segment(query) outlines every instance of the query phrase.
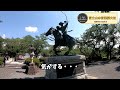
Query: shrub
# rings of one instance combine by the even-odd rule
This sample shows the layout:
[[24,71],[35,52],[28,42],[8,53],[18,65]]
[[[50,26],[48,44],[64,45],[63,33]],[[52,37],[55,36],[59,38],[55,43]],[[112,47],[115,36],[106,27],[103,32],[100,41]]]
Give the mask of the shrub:
[[44,63],[46,62],[44,61],[48,58],[47,57],[43,57],[39,59],[41,64]]
[[41,65],[46,63],[45,62],[45,60],[49,57],[43,57],[39,59],[40,61],[40,67],[41,69]]
[[4,58],[2,57],[0,57],[0,61],[1,59],[3,62]]
[[29,66],[29,64],[31,61],[31,59],[30,58],[26,58],[24,64],[25,64]]
[[3,63],[4,58],[2,57],[0,57],[0,65],[4,64]]
[[39,67],[40,65],[40,60],[38,58],[34,58],[33,61],[35,64],[36,65]]
[[0,61],[0,65],[4,64],[2,63],[4,62]]
[[[39,67],[40,65],[40,60],[36,58],[33,58],[33,61],[35,64],[36,65]],[[32,62],[32,59],[30,58],[26,58],[24,63],[29,66],[30,65],[28,64]]]

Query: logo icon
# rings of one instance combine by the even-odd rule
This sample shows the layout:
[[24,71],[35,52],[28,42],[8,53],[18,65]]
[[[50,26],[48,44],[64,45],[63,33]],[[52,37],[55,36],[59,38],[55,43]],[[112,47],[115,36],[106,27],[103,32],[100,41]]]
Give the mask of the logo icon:
[[78,20],[80,23],[84,23],[87,22],[88,18],[86,14],[84,13],[82,13],[78,15]]

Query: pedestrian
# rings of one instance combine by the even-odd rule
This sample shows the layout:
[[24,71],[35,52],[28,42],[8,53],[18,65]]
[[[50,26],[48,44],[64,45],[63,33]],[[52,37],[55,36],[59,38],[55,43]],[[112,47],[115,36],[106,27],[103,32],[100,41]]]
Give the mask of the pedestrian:
[[8,57],[4,56],[4,59],[3,62],[5,68],[7,58]]

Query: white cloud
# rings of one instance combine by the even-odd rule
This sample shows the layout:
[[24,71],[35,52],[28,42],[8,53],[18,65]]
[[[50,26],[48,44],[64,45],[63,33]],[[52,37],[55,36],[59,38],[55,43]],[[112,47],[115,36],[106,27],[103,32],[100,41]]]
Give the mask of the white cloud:
[[38,28],[37,27],[27,26],[29,27],[25,27],[25,31],[30,32],[35,32],[33,33],[38,32]]
[[4,35],[3,33],[2,38],[5,39],[6,37],[5,33]]

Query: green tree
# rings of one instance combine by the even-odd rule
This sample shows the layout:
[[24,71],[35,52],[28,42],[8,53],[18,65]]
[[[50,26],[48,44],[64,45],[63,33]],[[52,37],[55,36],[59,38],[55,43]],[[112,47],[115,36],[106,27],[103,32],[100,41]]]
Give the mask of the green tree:
[[2,45],[3,47],[3,39],[0,35],[0,53],[1,53],[3,49]]
[[118,24],[108,24],[110,25],[106,24],[95,24],[97,25],[92,25],[92,27],[86,30],[86,32],[84,33],[80,42],[80,49],[81,53],[83,50],[85,53],[85,48],[89,48],[92,49],[91,55],[90,56],[96,55],[96,57],[100,57],[101,55],[101,51],[103,52],[104,50],[105,54],[106,52],[107,58],[111,60],[111,57],[113,56],[111,56],[114,49],[114,45],[115,46],[117,41],[119,38],[119,37],[115,35],[118,33],[120,33],[119,30],[120,32],[119,28],[120,29],[118,26],[120,25]]
[[40,34],[40,36],[35,36],[34,44],[33,44],[35,48],[35,52],[36,56],[37,57],[39,53],[43,52],[44,50],[48,45],[47,40],[46,42],[47,39],[45,35],[44,34]]
[[30,45],[33,45],[34,43],[35,38],[30,35],[26,35],[28,36],[23,37],[22,41],[21,45],[22,43],[22,48],[24,49],[24,53],[27,52],[25,53],[29,52],[29,49]]
[[[10,56],[14,54],[15,57],[18,53],[19,54],[29,53],[29,47],[32,43],[33,47],[34,45],[36,57],[39,53],[43,52],[45,52],[43,51],[47,49],[45,48],[49,46],[47,40],[46,42],[47,39],[45,35],[43,34],[39,34],[41,35],[33,37],[30,35],[28,35],[22,38],[10,38],[2,39],[0,36],[0,52],[1,50],[3,54],[4,53],[8,52]],[[6,44],[6,47],[5,45],[3,49],[2,47],[4,41],[4,44]]]

